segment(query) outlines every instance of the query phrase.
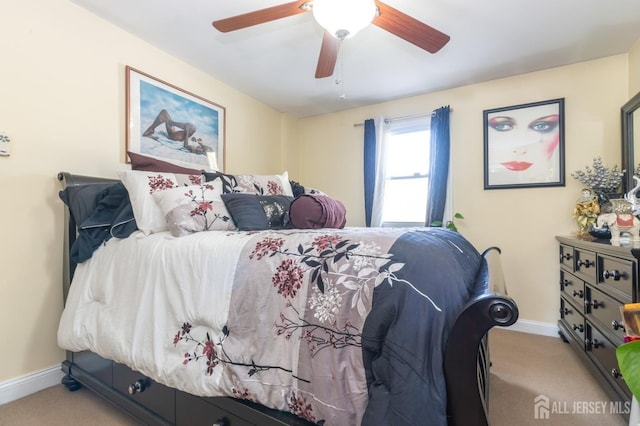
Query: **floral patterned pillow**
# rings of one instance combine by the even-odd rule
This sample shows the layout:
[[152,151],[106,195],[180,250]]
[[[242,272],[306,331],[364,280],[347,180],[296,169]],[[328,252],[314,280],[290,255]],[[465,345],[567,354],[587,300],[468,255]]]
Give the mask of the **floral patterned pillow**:
[[123,170],[117,172],[118,175],[128,192],[134,214],[138,227],[145,235],[168,230],[166,219],[160,208],[153,198],[153,193],[177,187],[189,185],[200,185],[203,180],[203,175],[195,175],[152,172],[132,170]]
[[204,172],[207,181],[213,181],[218,179],[222,185],[222,193],[242,193],[264,195],[277,195],[294,196],[293,191],[289,179],[287,170],[280,175],[232,175],[219,172]]
[[210,183],[202,183],[200,184],[174,188],[154,193],[153,197],[165,216],[168,228],[173,236],[179,237],[202,231],[225,230],[235,230],[236,227],[220,195],[221,190]]

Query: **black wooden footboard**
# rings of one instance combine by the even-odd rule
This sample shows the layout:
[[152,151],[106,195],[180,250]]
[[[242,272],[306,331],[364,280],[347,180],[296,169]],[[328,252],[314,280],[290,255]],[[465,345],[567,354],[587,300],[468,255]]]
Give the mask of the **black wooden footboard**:
[[490,248],[483,253],[487,263],[479,278],[486,283],[485,291],[477,295],[466,305],[458,316],[448,339],[445,355],[445,372],[448,402],[447,411],[449,425],[488,425],[488,401],[490,366],[489,346],[487,332],[494,326],[508,326],[514,324],[518,317],[518,309],[516,303],[507,296],[498,248]]
[[[266,408],[248,401],[237,400],[232,398],[199,398],[159,384],[126,367],[88,352],[77,353],[67,352],[67,359],[61,365],[66,375],[62,382],[71,390],[77,389],[81,384],[92,390],[145,424],[214,425],[230,426],[243,425],[290,425],[305,426],[311,424],[290,414]],[[514,301],[506,295],[499,249],[493,248],[484,252],[486,263],[478,277],[484,284],[483,291],[475,295],[459,314],[454,324],[447,343],[444,367],[447,390],[448,425],[487,425],[490,359],[487,333],[493,326],[509,326],[518,319],[518,308]],[[64,257],[63,291],[65,302],[75,267],[70,259],[69,250],[76,238],[76,223],[68,208],[65,208]],[[116,180],[80,176],[62,172],[57,175],[64,187],[115,182]]]

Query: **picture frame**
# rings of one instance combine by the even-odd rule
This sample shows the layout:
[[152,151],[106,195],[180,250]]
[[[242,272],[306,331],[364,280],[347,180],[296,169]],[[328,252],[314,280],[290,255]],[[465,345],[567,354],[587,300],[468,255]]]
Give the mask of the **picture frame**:
[[486,110],[483,111],[484,145],[484,189],[496,189],[565,186],[564,152],[565,148],[564,133],[564,98],[549,100]]
[[[126,66],[126,150],[185,167],[210,171],[224,171],[225,149],[225,108],[220,105],[161,80],[130,66]],[[131,162],[127,153],[127,163]]]

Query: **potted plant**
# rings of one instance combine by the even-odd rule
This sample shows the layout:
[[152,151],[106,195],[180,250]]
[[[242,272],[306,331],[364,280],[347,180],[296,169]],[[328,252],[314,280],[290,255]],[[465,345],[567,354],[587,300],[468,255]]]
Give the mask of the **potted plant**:
[[443,226],[448,229],[457,232],[457,227],[455,223],[455,219],[464,219],[464,216],[460,213],[455,213],[451,220],[445,222],[444,226],[442,221],[433,221],[430,226],[433,226],[438,227]]

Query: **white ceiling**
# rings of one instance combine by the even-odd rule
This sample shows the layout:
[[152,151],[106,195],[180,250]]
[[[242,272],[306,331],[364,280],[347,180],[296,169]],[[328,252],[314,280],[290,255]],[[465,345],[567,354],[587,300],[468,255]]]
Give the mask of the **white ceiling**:
[[[431,54],[375,26],[370,26],[342,44],[334,77],[314,79],[323,32],[310,13],[303,14],[224,34],[212,28],[212,21],[288,2],[279,0],[71,0],[81,6],[165,51],[278,110],[299,117],[312,116],[445,89],[627,52],[640,38],[640,0],[385,0],[387,4],[451,36],[450,42],[436,54]],[[342,84],[335,83],[340,74]]]

